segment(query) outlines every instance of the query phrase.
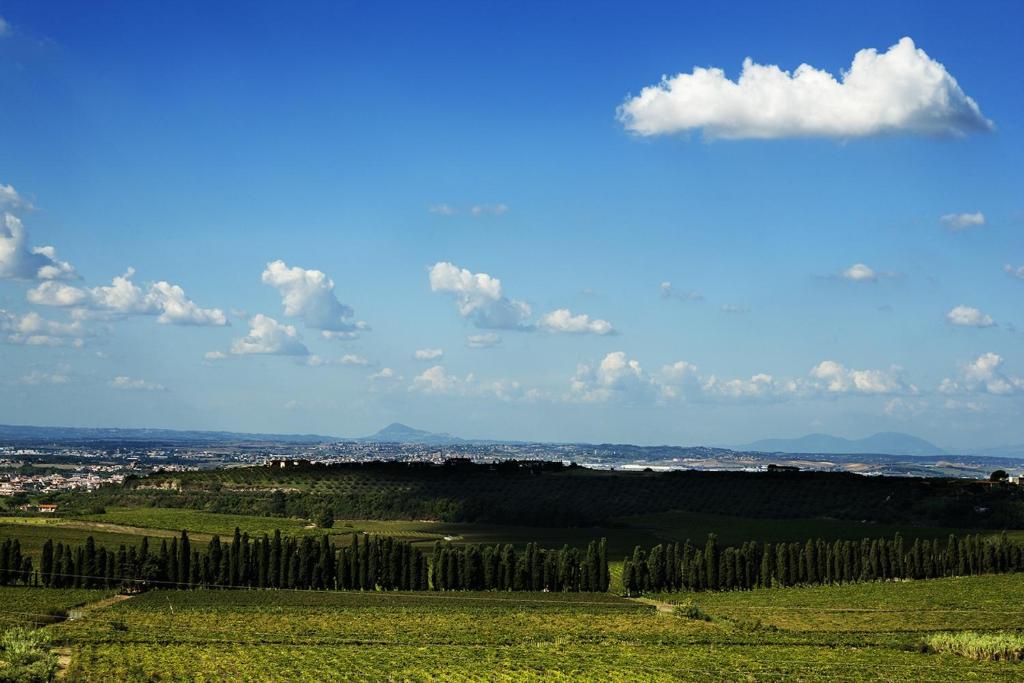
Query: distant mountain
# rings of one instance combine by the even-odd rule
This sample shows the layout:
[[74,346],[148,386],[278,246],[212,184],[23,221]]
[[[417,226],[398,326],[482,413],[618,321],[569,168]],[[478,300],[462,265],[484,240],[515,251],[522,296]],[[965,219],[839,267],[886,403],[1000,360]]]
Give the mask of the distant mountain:
[[424,430],[416,429],[400,423],[392,423],[370,436],[359,439],[360,441],[386,443],[417,443],[429,445],[445,445],[470,443],[466,440],[447,433],[435,433]]
[[741,446],[737,446],[735,450],[750,451],[813,454],[879,454],[909,456],[923,456],[946,455],[946,451],[925,440],[907,434],[895,432],[884,432],[860,439],[848,439],[825,434],[810,434],[796,439],[765,439]]
[[17,425],[0,425],[0,441],[11,443],[97,443],[138,442],[175,444],[180,443],[197,444],[236,442],[311,443],[333,442],[340,440],[336,437],[311,434],[271,434],[218,431],[177,430],[146,428],[106,428],[60,427]]

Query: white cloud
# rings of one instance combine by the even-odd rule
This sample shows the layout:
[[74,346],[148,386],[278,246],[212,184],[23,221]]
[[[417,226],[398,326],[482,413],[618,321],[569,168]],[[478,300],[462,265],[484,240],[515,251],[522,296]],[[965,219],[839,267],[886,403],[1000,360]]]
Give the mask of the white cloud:
[[898,369],[887,371],[874,369],[862,370],[849,369],[840,363],[830,360],[826,360],[813,367],[810,374],[813,379],[819,381],[822,388],[830,393],[889,394],[905,392],[916,393],[916,387],[906,384],[898,375]]
[[27,292],[27,299],[33,304],[77,308],[76,315],[81,318],[95,317],[90,312],[118,316],[141,315],[156,315],[158,323],[167,324],[205,326],[226,326],[229,322],[222,310],[217,308],[203,309],[187,297],[181,286],[162,281],[151,283],[144,290],[132,281],[136,270],[129,267],[123,275],[114,277],[110,285],[87,288],[80,288],[57,282],[44,282]]
[[673,298],[685,301],[700,301],[704,299],[703,295],[696,291],[690,290],[679,290],[674,288],[671,282],[665,281],[660,284],[660,290],[662,298]]
[[34,208],[30,202],[24,199],[12,185],[5,185],[0,182],[0,209],[8,209],[13,210]]
[[523,302],[510,299],[503,294],[500,280],[485,273],[473,273],[466,269],[461,269],[449,262],[437,262],[431,268],[429,274],[431,290],[452,295],[460,315],[469,320],[477,327],[485,329],[531,329],[528,320],[532,312],[529,305]]
[[546,331],[556,333],[588,334],[605,335],[614,334],[615,330],[609,322],[602,319],[592,319],[586,314],[573,315],[569,309],[559,309],[545,314],[539,319],[538,327]]
[[413,379],[412,385],[409,387],[410,391],[415,391],[428,394],[464,394],[469,385],[475,381],[472,374],[462,378],[449,374],[442,365],[436,365],[427,369]]
[[906,36],[882,54],[871,48],[858,51],[839,81],[832,74],[803,63],[791,74],[774,65],[760,65],[747,58],[737,81],[729,80],[722,69],[695,67],[691,74],[682,73],[643,89],[638,96],[625,100],[616,113],[625,128],[644,137],[702,129],[705,137],[731,139],[806,137],[848,138],[897,133],[960,136],[970,132],[992,130],[994,124],[983,116],[976,102],[966,95],[942,64],[930,58]]
[[231,353],[236,355],[255,354],[304,356],[309,354],[308,348],[303,344],[294,326],[279,323],[274,319],[262,314],[256,314],[250,321],[250,330],[246,337],[235,340],[231,348]]
[[222,351],[216,350],[214,351],[210,351],[204,354],[204,359],[208,361],[214,361],[226,359],[229,356]]
[[[17,216],[5,211],[0,214],[0,279],[43,280],[72,279],[77,277],[74,269],[69,263],[58,259],[53,246],[30,247],[28,243],[28,234],[22,222]],[[5,201],[12,201],[11,197],[5,197]],[[13,190],[9,185],[5,189]]]
[[12,32],[10,25],[3,17],[0,17],[0,38],[9,36]]
[[428,206],[428,212],[440,215],[447,216],[455,215],[458,211],[457,209],[445,203],[441,203]]
[[1004,267],[1004,272],[1009,275],[1018,279],[1024,280],[1024,265],[1015,268],[1015,267],[1007,263]]
[[762,397],[777,393],[782,390],[772,375],[765,373],[758,373],[747,379],[740,378],[728,380],[719,380],[712,374],[704,383],[702,388],[705,393],[714,396],[729,398],[753,398]]
[[749,306],[742,304],[722,304],[721,309],[722,313],[736,314],[743,314],[751,312]]
[[417,360],[435,360],[442,357],[444,353],[442,348],[425,348],[423,349],[419,349],[414,352],[414,358]]
[[301,317],[308,328],[334,332],[350,333],[362,329],[368,329],[365,324],[352,320],[354,313],[350,307],[339,302],[334,292],[335,282],[320,271],[295,267],[289,268],[281,259],[267,264],[262,274],[262,281],[278,290],[281,296],[285,315],[292,317]]
[[470,213],[475,216],[488,215],[500,215],[505,213],[509,210],[507,205],[500,203],[495,204],[485,204],[473,205],[470,209]]
[[984,225],[986,221],[984,214],[980,211],[973,213],[956,213],[946,214],[940,217],[940,222],[947,226],[951,231],[962,231],[974,227],[979,227]]
[[657,390],[654,381],[644,372],[638,360],[628,358],[625,352],[619,351],[609,353],[595,366],[584,364],[579,365],[575,374],[571,380],[568,400],[589,403],[596,403],[619,399],[630,401],[642,400],[653,396]]
[[356,354],[348,353],[337,359],[326,359],[318,355],[309,355],[304,364],[315,367],[331,365],[356,366],[364,367],[370,365],[370,361],[363,356]]
[[395,372],[391,367],[383,367],[377,372],[370,375],[369,379],[375,382],[386,383],[398,381],[402,380],[402,377]]
[[108,382],[108,386],[115,389],[130,391],[152,391],[159,392],[166,391],[166,388],[160,384],[140,379],[135,379],[122,375],[115,377]]
[[862,263],[857,263],[840,272],[840,276],[845,279],[856,282],[874,282],[878,280],[878,274],[870,267]]
[[939,387],[939,391],[946,394],[973,393],[985,393],[997,395],[1008,395],[1024,391],[1024,378],[1005,373],[1002,369],[1004,359],[996,353],[990,352],[980,355],[961,369],[959,380],[947,378],[942,380]]
[[480,349],[492,348],[501,344],[501,337],[495,333],[482,333],[484,334],[471,335],[467,336],[467,344],[469,348]]
[[68,375],[60,371],[51,373],[48,373],[35,370],[23,376],[18,381],[22,384],[35,386],[42,385],[60,385],[68,383],[70,379]]
[[70,323],[63,323],[45,319],[36,312],[29,312],[21,315],[0,309],[0,333],[5,334],[7,343],[34,346],[59,346],[69,343],[80,347],[82,337],[86,336],[87,332],[80,321],[74,321]]
[[995,325],[994,320],[988,315],[976,308],[963,305],[959,305],[949,311],[946,315],[948,322],[954,325],[960,326],[979,327],[977,328],[991,327]]

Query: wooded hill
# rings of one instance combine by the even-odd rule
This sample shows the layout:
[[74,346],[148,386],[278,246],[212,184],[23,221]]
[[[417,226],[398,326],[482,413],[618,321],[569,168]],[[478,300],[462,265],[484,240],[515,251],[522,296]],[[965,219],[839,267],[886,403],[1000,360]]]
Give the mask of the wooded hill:
[[615,517],[679,510],[761,518],[805,518],[826,517],[847,520],[996,529],[1024,527],[1024,487],[971,480],[932,478],[866,477],[847,473],[714,471],[630,472],[595,470],[555,463],[509,461],[495,464],[475,464],[459,461],[440,466],[422,463],[302,464],[283,467],[262,466],[191,472],[159,473],[88,493],[69,493],[58,496],[62,511],[72,513],[102,506],[160,506],[276,516],[312,517],[327,508],[338,518],[371,519],[434,519],[443,521],[555,526],[584,526],[602,524]]

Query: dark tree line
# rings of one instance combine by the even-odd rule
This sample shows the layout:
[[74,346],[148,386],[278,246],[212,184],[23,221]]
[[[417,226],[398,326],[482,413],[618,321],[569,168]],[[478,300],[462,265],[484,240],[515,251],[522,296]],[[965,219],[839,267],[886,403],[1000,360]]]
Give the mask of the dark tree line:
[[425,590],[427,586],[427,562],[422,553],[408,543],[387,537],[353,535],[350,546],[337,548],[327,536],[283,537],[278,530],[271,536],[264,534],[259,538],[252,538],[236,529],[231,542],[223,542],[215,535],[204,550],[193,549],[186,531],[168,542],[165,538],[155,550],[146,537],[138,546],[121,545],[116,551],[97,546],[90,535],[82,546],[72,546],[47,540],[43,547],[38,582],[50,587],[111,587],[123,584],[175,588],[243,588]]
[[31,558],[22,554],[19,539],[7,539],[0,546],[0,586],[23,584],[28,585],[33,576],[33,567]]
[[598,542],[591,541],[584,551],[566,546],[558,550],[546,550],[531,542],[519,553],[510,545],[477,545],[453,546],[449,544],[435,543],[431,561],[433,590],[456,590],[554,591],[575,592],[604,592],[608,590],[609,582],[606,541],[602,539]]
[[746,542],[738,546],[720,547],[715,536],[710,534],[703,547],[689,543],[657,545],[646,552],[638,546],[623,565],[623,591],[628,594],[665,591],[742,590],[763,587],[844,583],[896,579],[917,579],[1024,571],[1024,544],[1008,540],[1004,533],[995,538],[984,538],[979,535],[950,536],[945,541],[916,539],[908,546],[898,533],[892,538],[864,539],[860,541],[831,541],[809,538],[806,542],[772,543]]
[[223,542],[215,535],[203,551],[193,547],[186,531],[153,549],[147,537],[137,546],[120,545],[116,551],[97,545],[90,535],[82,545],[68,545],[48,539],[43,545],[39,571],[34,573],[30,559],[22,556],[17,539],[4,541],[0,558],[0,585],[18,583],[64,588],[109,588],[122,585],[167,588],[244,588],[338,590],[495,590],[607,591],[609,582],[605,539],[592,543],[583,551],[565,546],[560,550],[544,550],[530,542],[520,554],[510,545],[496,546],[435,544],[432,562],[412,544],[389,537],[352,534],[350,543],[338,548],[327,536],[283,537],[279,531],[254,539],[236,529],[231,542]]

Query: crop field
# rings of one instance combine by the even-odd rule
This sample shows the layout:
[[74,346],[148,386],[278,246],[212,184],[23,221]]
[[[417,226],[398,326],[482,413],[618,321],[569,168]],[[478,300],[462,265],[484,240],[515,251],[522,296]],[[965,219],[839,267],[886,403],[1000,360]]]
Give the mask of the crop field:
[[[939,631],[1014,629],[1024,622],[1014,597],[1024,591],[1024,576],[1005,575],[802,589],[798,588],[665,597],[684,605],[696,599],[709,620],[688,618],[684,609],[674,610],[604,594],[462,593],[247,591],[154,592],[86,613],[82,618],[47,627],[73,652],[67,680],[416,680],[819,680],[823,679],[915,681],[1020,680],[1024,673],[1020,663],[983,661],[922,651],[923,639]],[[48,589],[23,589],[46,599]]]
[[278,528],[284,535],[296,536],[311,532],[323,533],[313,527],[309,521],[303,519],[218,513],[186,509],[150,507],[111,507],[101,514],[89,515],[75,518],[86,521],[146,528],[179,531],[186,528],[190,533],[217,534],[223,537],[232,535],[236,527],[252,535],[271,534]]
[[82,589],[39,589],[23,587],[0,587],[0,632],[14,626],[46,624],[52,620],[52,612],[59,610],[67,611],[79,606],[99,600],[110,594],[110,591]]

